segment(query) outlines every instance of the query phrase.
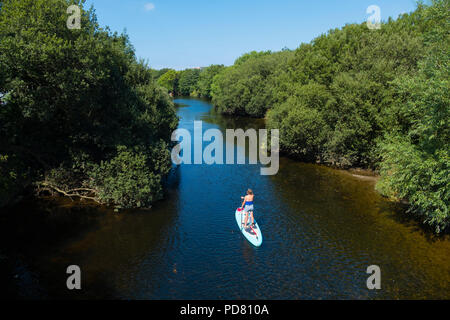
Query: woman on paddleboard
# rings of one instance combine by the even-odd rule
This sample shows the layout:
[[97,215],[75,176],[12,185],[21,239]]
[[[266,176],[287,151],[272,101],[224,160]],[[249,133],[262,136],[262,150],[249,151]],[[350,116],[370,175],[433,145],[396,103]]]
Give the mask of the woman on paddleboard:
[[253,228],[255,226],[254,221],[253,211],[254,209],[253,203],[254,197],[253,191],[250,189],[247,190],[247,194],[245,197],[241,197],[242,200],[243,198],[243,202],[241,206],[241,210],[244,210],[245,214],[245,220],[243,226],[247,227],[248,217],[250,213]]

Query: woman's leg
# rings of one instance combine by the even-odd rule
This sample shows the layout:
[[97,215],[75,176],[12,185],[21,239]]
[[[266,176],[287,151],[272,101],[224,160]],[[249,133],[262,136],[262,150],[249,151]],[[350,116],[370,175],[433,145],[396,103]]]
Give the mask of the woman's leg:
[[251,218],[252,224],[253,226],[254,224],[254,218],[253,211],[250,211]]
[[247,211],[243,212],[245,213],[244,226],[246,227],[247,226],[248,218],[248,212]]

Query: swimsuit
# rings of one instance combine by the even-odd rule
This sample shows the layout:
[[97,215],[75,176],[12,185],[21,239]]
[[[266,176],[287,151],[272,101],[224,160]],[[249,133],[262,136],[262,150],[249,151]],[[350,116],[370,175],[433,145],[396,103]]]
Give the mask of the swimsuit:
[[252,210],[254,210],[253,201],[246,201],[245,204],[244,208],[244,212],[254,211]]

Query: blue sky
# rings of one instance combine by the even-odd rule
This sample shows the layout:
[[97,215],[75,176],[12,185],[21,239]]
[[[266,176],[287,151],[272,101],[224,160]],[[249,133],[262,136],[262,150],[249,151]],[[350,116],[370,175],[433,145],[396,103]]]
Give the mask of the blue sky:
[[151,67],[158,69],[165,67],[179,69],[217,64],[231,65],[241,54],[254,50],[268,50],[277,51],[285,47],[295,49],[303,42],[307,42],[332,28],[341,27],[347,23],[360,23],[367,20],[366,9],[372,4],[380,7],[382,20],[392,17],[397,18],[399,14],[413,11],[416,6],[416,0],[256,0],[100,0],[87,0],[87,6],[94,5],[100,25],[109,26],[111,30],[121,32],[125,30],[129,36],[139,58],[147,59]]

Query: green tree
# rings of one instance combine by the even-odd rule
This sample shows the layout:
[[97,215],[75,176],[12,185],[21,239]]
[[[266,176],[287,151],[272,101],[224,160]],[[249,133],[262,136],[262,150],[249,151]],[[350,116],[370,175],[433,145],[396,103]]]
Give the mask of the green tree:
[[178,88],[179,78],[179,74],[176,70],[170,69],[165,73],[158,78],[157,82],[161,87],[166,88],[169,92],[175,94],[173,95],[177,95],[179,91]]
[[434,227],[439,232],[449,227],[450,223],[449,205],[450,201],[450,152],[449,148],[450,134],[450,97],[449,93],[450,81],[449,56],[450,40],[450,2],[443,0],[434,0],[433,5],[424,12],[424,19],[431,27],[429,31],[425,33],[425,42],[427,49],[426,57],[420,64],[420,69],[417,75],[401,77],[395,81],[398,94],[403,98],[398,107],[399,122],[403,124],[398,130],[389,132],[386,139],[380,143],[381,156],[383,160],[381,164],[381,174],[382,178],[377,185],[378,190],[387,195],[395,198],[406,199],[411,203],[411,212],[421,215],[426,223]]
[[[416,13],[404,16],[398,20],[384,24],[381,30],[374,32],[365,25],[348,25],[340,30],[336,29],[315,39],[309,44],[303,44],[294,53],[293,57],[287,61],[288,66],[284,68],[285,72],[278,73],[274,81],[275,85],[273,89],[274,113],[277,108],[285,109],[285,102],[292,98],[305,100],[304,95],[297,92],[304,86],[313,95],[318,95],[314,100],[320,100],[325,94],[329,97],[319,106],[314,104],[313,108],[318,110],[325,123],[326,139],[321,146],[316,146],[315,150],[321,150],[318,157],[323,162],[343,167],[359,166],[375,168],[380,160],[377,151],[377,143],[388,129],[395,125],[392,120],[392,106],[397,97],[390,83],[400,75],[413,74],[417,68],[417,64],[423,55],[423,47],[421,36],[423,22],[419,13],[422,9],[418,9]],[[298,153],[291,143],[289,153]],[[296,148],[303,151],[305,146],[299,143]],[[274,118],[269,118],[269,125],[274,127],[277,123],[270,123]],[[314,90],[314,84],[320,85],[321,90]],[[299,123],[296,127],[302,125],[300,117]]]
[[323,111],[328,103],[332,100],[332,96],[327,90],[325,86],[314,83],[297,87],[294,95],[287,99],[285,102],[270,110],[267,115],[268,128],[280,130],[280,139],[281,151],[295,158],[306,161],[320,161],[325,143],[327,138],[330,133],[330,129],[325,121],[325,117]]
[[211,93],[211,89],[214,77],[220,73],[225,67],[222,65],[212,65],[206,68],[205,68],[201,71],[197,85],[198,89],[198,96],[210,99],[212,98]]
[[292,53],[288,51],[274,53],[266,52],[258,53],[254,52],[247,54],[236,60],[235,65],[224,69],[218,75],[214,77],[211,89],[212,101],[218,111],[226,114],[245,115],[256,117],[263,117],[268,109],[272,107],[275,101],[273,92],[275,75],[282,71]]
[[171,70],[172,69],[166,68],[164,68],[159,70],[151,69],[151,73],[154,80],[156,81],[164,74]]
[[201,70],[199,69],[187,69],[185,70],[180,72],[179,85],[179,94],[183,96],[190,96],[193,92],[198,90],[197,84],[199,79],[199,77]]
[[[83,10],[84,1],[76,2],[61,0],[8,0],[3,3],[0,15],[0,67],[3,79],[0,83],[0,92],[8,93],[7,103],[0,108],[0,154],[9,158],[1,163],[2,172],[16,172],[16,187],[33,183],[40,188],[56,190],[60,193],[72,194],[76,191],[82,197],[96,198],[103,192],[96,187],[98,183],[89,178],[89,171],[98,164],[117,157],[119,146],[126,146],[135,152],[137,147],[143,150],[168,147],[159,141],[169,141],[171,131],[176,127],[177,121],[173,104],[165,91],[153,82],[151,72],[145,64],[136,60],[133,49],[126,35],[120,35],[99,27],[93,9]],[[71,3],[76,3],[82,8],[81,29],[67,29],[66,22],[68,17],[66,10]],[[149,166],[148,170],[157,176],[162,172]],[[17,181],[26,174],[26,181]],[[153,186],[152,190],[158,195],[159,191]],[[141,171],[144,176],[148,171]]]

